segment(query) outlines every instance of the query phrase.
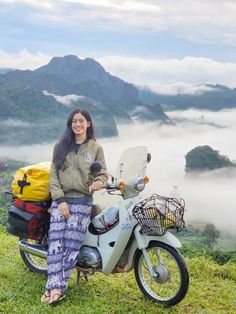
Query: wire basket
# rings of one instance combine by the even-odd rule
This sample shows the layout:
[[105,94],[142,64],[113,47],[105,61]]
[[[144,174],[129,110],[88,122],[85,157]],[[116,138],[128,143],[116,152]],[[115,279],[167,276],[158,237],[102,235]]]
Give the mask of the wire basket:
[[141,202],[136,205],[133,210],[133,215],[141,226],[141,232],[151,236],[160,236],[164,234],[168,229],[176,229],[179,233],[185,226],[184,217],[183,219],[185,208],[185,203],[183,199],[178,200],[175,198],[165,197],[155,194],[150,197],[145,199]]

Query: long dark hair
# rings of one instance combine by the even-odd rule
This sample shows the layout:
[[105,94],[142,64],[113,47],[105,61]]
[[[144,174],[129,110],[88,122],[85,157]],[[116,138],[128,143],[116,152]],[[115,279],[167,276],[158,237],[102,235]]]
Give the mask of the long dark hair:
[[80,113],[83,117],[84,116],[88,123],[90,121],[90,125],[87,129],[86,139],[92,139],[95,141],[94,129],[90,114],[86,110],[78,108],[72,111],[68,118],[66,128],[59,141],[55,149],[53,157],[53,162],[57,170],[62,169],[63,171],[66,167],[66,157],[68,153],[74,149],[75,142],[75,138],[74,134],[72,130],[72,122],[73,118],[76,113]]

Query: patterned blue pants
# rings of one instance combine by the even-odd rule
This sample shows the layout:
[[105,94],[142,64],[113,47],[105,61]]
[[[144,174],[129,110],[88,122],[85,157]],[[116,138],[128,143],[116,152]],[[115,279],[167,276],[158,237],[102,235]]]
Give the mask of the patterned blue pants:
[[48,279],[46,285],[46,290],[59,289],[63,292],[65,291],[67,286],[70,275],[77,262],[77,257],[87,229],[87,227],[90,221],[91,209],[92,205],[91,198],[82,197],[78,203],[69,205],[70,216],[67,221],[60,213],[57,203],[53,201],[51,208],[50,228],[49,237],[49,245],[47,257],[47,267]]

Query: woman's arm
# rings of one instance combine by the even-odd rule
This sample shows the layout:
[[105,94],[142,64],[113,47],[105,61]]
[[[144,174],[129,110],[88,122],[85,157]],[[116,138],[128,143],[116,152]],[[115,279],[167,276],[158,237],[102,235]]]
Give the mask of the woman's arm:
[[[58,171],[55,166],[53,160],[51,164],[50,175],[50,181],[49,186],[53,201],[57,201],[58,199],[58,203],[60,203],[64,202],[64,198],[65,196],[63,191],[61,185],[58,175]],[[53,152],[53,159],[54,161],[55,152],[58,144],[57,143],[54,147]]]
[[50,182],[49,187],[50,185],[50,190],[52,197],[52,199],[56,201],[60,199],[62,201],[65,196],[60,183],[58,176],[58,172],[53,162],[52,162],[51,166],[50,177]]
[[50,186],[50,190],[52,197],[53,200],[56,201],[61,214],[63,215],[65,219],[68,219],[70,215],[69,212],[69,206],[65,200],[64,192],[63,192],[58,176],[58,172],[53,162],[52,161],[51,169]]

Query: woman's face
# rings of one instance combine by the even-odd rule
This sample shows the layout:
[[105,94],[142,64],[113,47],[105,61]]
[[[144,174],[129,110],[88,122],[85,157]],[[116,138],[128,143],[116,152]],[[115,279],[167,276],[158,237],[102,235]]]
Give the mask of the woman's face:
[[81,113],[77,113],[73,116],[72,123],[72,130],[75,135],[84,136],[84,135],[86,136],[87,129],[90,125],[90,122],[86,120],[86,119]]

